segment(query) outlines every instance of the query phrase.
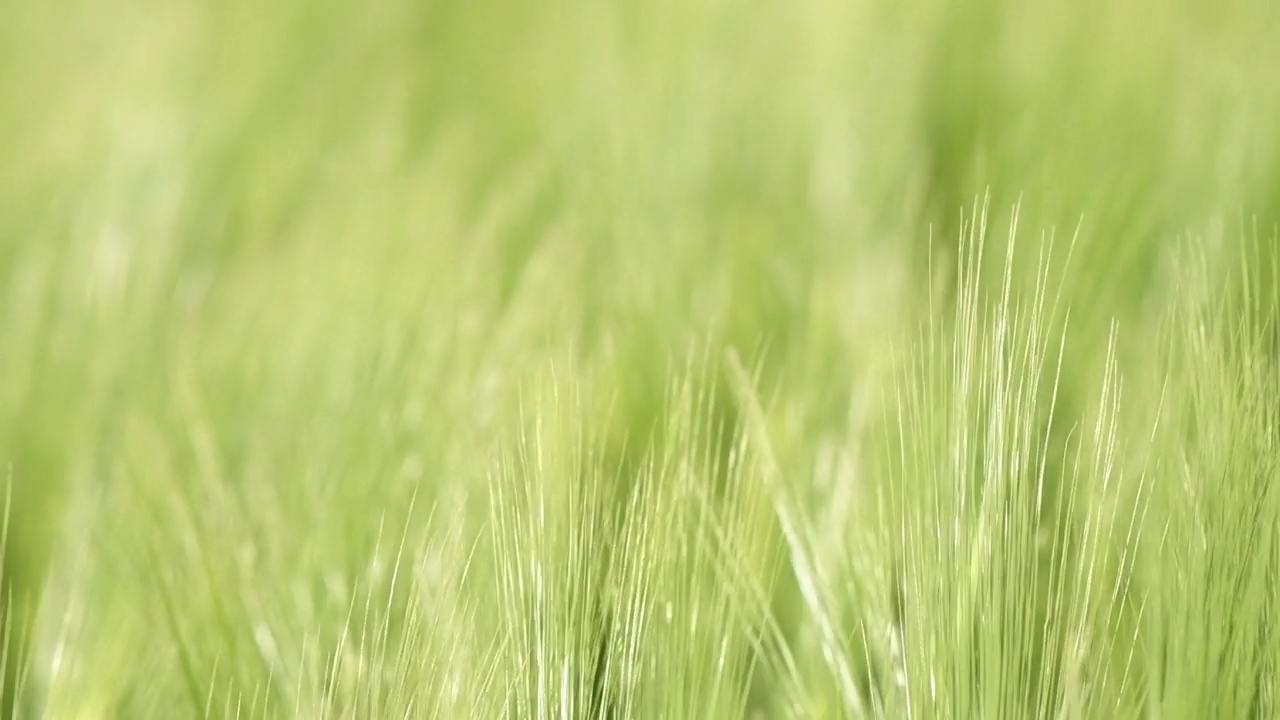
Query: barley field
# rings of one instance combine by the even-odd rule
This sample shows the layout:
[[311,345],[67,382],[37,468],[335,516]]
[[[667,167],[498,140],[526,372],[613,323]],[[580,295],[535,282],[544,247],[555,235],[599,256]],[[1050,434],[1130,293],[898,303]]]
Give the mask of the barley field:
[[1263,720],[1280,714],[1280,4],[1267,0],[288,0],[8,0],[0,19],[0,719],[742,718]]

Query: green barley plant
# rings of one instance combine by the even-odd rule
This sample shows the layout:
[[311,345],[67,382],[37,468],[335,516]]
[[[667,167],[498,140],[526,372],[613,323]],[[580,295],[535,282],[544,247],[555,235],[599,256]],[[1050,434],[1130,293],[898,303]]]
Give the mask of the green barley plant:
[[1082,0],[622,1],[410,0],[160,3],[138,0],[5,3],[0,48],[0,718],[200,718],[845,718],[1246,719],[1280,717],[1280,173],[1279,5],[1263,0]]

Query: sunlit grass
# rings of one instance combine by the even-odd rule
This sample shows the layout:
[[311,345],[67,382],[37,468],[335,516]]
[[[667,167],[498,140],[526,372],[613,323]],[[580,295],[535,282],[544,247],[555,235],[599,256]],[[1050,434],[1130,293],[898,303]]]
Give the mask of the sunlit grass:
[[1277,279],[1280,172],[1277,6],[1260,0],[1153,7],[1136,1],[687,3],[331,2],[164,4],[65,0],[15,4],[0,25],[0,468],[6,495],[0,561],[0,715],[17,717],[582,718],[1255,718],[1280,714],[1280,448]]

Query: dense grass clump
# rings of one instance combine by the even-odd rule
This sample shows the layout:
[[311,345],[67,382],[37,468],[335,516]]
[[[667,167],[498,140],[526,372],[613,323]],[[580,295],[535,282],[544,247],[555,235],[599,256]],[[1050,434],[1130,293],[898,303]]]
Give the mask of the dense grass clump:
[[307,0],[184,3],[62,0],[7,6],[0,37],[0,718],[1280,718],[1280,99],[1280,5],[1262,0],[1187,1],[1154,8],[1140,0],[695,2]]

